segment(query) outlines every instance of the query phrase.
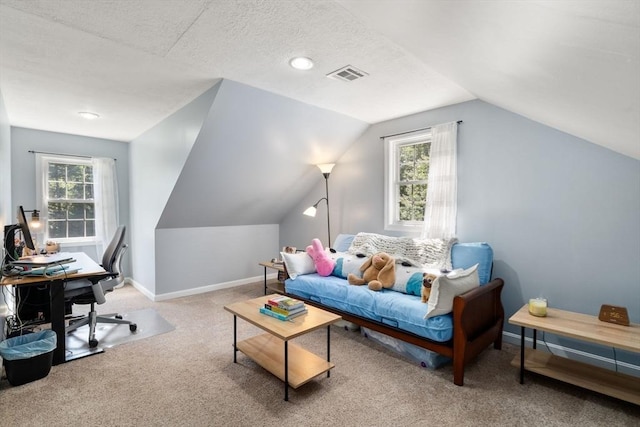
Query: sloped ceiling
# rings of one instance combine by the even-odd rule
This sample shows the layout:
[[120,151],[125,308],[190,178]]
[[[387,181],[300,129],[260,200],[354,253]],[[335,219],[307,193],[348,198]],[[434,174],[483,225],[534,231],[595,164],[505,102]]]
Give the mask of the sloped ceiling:
[[400,7],[392,2],[372,0],[338,0],[370,26],[413,54],[423,62],[485,101],[629,156],[640,159],[640,2],[624,0],[562,1],[439,1],[403,0]]
[[[640,160],[640,2],[633,0],[554,1],[326,0],[313,1],[119,0],[0,0],[0,87],[12,125],[126,141],[130,141],[208,89],[217,78],[227,78],[371,123],[478,98]],[[324,75],[347,64],[363,69],[370,76],[350,83],[328,79]],[[307,73],[291,70],[287,61],[296,54],[312,57],[317,65]],[[77,111],[96,111],[102,118],[89,122],[79,119]]]
[[364,122],[288,98],[225,79],[221,83],[208,114],[161,215],[157,228],[203,227],[260,224],[279,224],[283,218],[323,176],[315,164],[330,163],[341,157],[354,140],[369,126]]

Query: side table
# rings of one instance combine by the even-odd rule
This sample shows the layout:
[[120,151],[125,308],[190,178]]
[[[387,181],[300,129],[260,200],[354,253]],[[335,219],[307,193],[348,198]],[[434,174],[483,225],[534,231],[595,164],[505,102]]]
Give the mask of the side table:
[[[551,308],[549,308],[547,317],[536,317],[528,313],[528,305],[525,305],[509,319],[509,323],[521,326],[521,351],[510,364],[520,368],[520,383],[524,383],[524,370],[530,371],[639,405],[640,405],[640,381],[635,377],[544,352],[536,349],[537,339],[536,332],[539,330],[562,336],[635,352],[640,354],[640,324],[632,324],[628,326],[617,325],[600,321],[598,317]],[[533,348],[525,348],[525,327],[533,330]]]
[[280,280],[268,282],[267,279],[267,269],[272,269],[277,271],[279,275],[285,273],[284,265],[281,263],[274,263],[270,261],[259,262],[259,265],[264,267],[264,294],[267,295],[267,289],[270,289],[275,292],[282,294],[284,293],[284,284]]

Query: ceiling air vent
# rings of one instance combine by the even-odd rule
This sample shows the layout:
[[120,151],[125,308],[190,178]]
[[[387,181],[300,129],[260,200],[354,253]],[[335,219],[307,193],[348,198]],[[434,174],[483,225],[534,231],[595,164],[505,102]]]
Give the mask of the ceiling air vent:
[[327,74],[327,77],[348,82],[365,77],[369,74],[350,65],[349,65]]

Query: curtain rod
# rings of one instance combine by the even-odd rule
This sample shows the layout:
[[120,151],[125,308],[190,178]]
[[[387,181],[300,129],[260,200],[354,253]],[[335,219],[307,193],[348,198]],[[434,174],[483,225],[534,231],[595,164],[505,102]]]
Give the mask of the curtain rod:
[[[43,154],[54,155],[71,157],[86,158],[90,159],[94,157],[92,156],[81,155],[69,154],[59,153],[47,152],[31,150],[28,150],[29,153],[38,154]],[[112,160],[117,161],[116,157]]]
[[[380,139],[388,138],[389,137],[398,136],[411,133],[420,131],[427,130],[431,129],[431,127],[425,127],[427,128],[422,128],[404,132],[393,134],[382,136],[381,135]],[[455,123],[460,124],[464,122],[461,120],[459,120]]]

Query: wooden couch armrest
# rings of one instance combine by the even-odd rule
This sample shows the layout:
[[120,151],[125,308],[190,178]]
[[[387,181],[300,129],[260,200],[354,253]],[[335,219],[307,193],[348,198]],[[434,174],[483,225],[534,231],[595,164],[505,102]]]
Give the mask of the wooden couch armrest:
[[463,334],[466,341],[472,341],[478,336],[499,323],[501,331],[504,318],[504,311],[501,299],[501,292],[505,282],[501,278],[497,278],[486,284],[471,290],[454,298],[453,311],[453,320],[455,329],[455,333]]
[[474,289],[454,298],[453,313],[454,336],[453,341],[453,358],[454,384],[462,386],[464,382],[464,370],[467,363],[478,355],[492,343],[495,349],[501,349],[504,312],[500,295],[504,284],[503,280],[498,278],[484,285]]

